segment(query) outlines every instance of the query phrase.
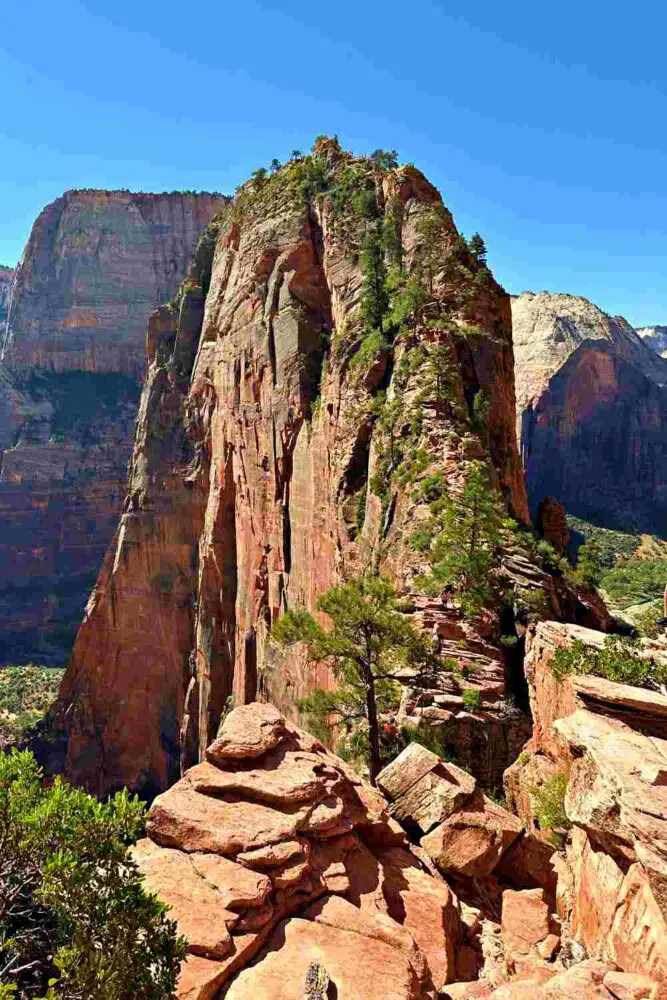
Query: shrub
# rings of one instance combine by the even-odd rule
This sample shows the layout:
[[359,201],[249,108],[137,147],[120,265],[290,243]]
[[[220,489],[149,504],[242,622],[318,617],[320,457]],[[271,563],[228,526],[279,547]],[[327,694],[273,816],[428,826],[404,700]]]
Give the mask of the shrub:
[[647,656],[640,656],[642,649],[640,640],[614,635],[606,636],[603,648],[599,650],[588,646],[580,640],[575,640],[570,646],[558,648],[551,661],[551,668],[554,675],[559,681],[569,674],[590,674],[621,683],[654,689],[667,683],[667,668]]
[[463,703],[466,708],[471,711],[475,711],[480,709],[482,700],[480,690],[475,688],[468,688],[463,691],[462,696]]
[[0,968],[6,996],[13,985],[20,997],[77,1000],[93,996],[102,1000],[161,1000],[173,992],[180,963],[186,952],[185,940],[177,937],[175,922],[166,919],[166,907],[153,895],[144,892],[140,873],[128,852],[128,845],[142,833],[144,806],[125,791],[104,804],[58,779],[46,789],[39,767],[30,752],[0,754]]
[[567,790],[568,780],[567,775],[561,772],[544,784],[531,789],[533,801],[533,811],[540,830],[551,833],[558,842],[562,842],[563,834],[570,826],[565,809],[565,795]]
[[32,664],[21,666],[8,666],[0,669],[0,739],[4,737],[9,740],[20,739],[42,718],[56,698],[63,673],[63,669],[42,667]]
[[661,597],[667,582],[667,559],[645,560],[637,558],[631,558],[602,573],[601,586],[612,600],[622,608]]

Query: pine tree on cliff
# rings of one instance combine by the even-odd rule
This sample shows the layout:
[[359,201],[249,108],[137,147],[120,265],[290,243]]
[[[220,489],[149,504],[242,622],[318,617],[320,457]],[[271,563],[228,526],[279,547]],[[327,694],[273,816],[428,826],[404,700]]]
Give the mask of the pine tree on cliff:
[[331,589],[317,601],[317,610],[325,613],[333,624],[327,631],[304,609],[294,609],[281,616],[273,627],[272,635],[280,644],[305,643],[310,661],[330,664],[339,685],[335,691],[315,690],[312,695],[299,703],[299,709],[322,720],[332,715],[339,722],[358,722],[365,719],[368,725],[368,741],[367,754],[370,778],[373,785],[382,766],[380,744],[380,714],[396,708],[400,695],[397,685],[408,677],[425,679],[437,671],[439,663],[432,651],[430,642],[400,610],[400,599],[392,585],[382,577],[363,577]]
[[508,526],[502,496],[489,486],[487,470],[481,462],[474,462],[470,467],[464,485],[442,500],[442,509],[438,516],[438,529],[431,550],[433,564],[430,576],[419,581],[432,592],[446,584],[452,587],[462,608],[466,613],[475,614],[491,595],[491,572],[497,560],[497,553],[504,529]]
[[481,265],[486,265],[487,261],[487,249],[484,241],[480,234],[476,232],[470,239],[469,244],[469,249],[472,254]]

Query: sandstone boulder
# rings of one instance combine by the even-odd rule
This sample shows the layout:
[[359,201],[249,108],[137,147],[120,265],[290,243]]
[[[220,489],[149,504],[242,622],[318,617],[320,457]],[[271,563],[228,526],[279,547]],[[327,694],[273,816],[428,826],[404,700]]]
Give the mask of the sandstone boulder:
[[483,877],[491,874],[505,852],[517,838],[523,829],[522,823],[514,816],[477,791],[462,808],[421,839],[421,845],[442,872],[455,875],[473,877]]
[[267,996],[302,999],[309,963],[315,962],[326,971],[339,997],[370,997],[424,998],[457,976],[457,952],[463,938],[458,900],[446,883],[430,873],[404,845],[404,839],[379,792],[361,784],[345,764],[308,735],[287,722],[273,706],[254,703],[230,712],[206,761],[194,767],[175,785],[156,799],[148,815],[147,836],[133,850],[149,889],[163,898],[189,944],[189,955],[182,968],[177,997],[198,1000],[214,997],[225,983],[230,997]]
[[539,947],[549,935],[551,927],[549,909],[541,889],[519,891],[505,890],[503,894],[501,923],[503,944],[507,960],[512,963],[515,959],[538,952]]
[[410,743],[378,776],[378,785],[393,801],[390,814],[402,822],[416,825],[423,833],[427,833],[453,813],[469,799],[475,790],[476,784],[474,777],[455,765],[441,760],[437,755],[416,743]]

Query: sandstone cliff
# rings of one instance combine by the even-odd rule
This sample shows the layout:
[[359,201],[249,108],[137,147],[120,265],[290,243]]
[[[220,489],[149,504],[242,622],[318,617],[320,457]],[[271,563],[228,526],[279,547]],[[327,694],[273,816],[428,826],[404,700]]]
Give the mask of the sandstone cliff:
[[190,261],[194,245],[206,224],[227,201],[222,195],[203,193],[144,194],[125,191],[71,190],[46,207],[37,218],[13,280],[11,302],[1,349],[4,363],[13,368],[43,368],[58,371],[78,370],[121,373],[140,380],[145,370],[143,332],[150,311],[174,295]]
[[[534,719],[534,734],[525,751],[505,775],[508,800],[531,827],[536,823],[536,803],[543,789],[554,789],[561,780],[562,824],[572,829],[553,863],[558,876],[557,894],[560,917],[568,922],[573,936],[593,958],[615,963],[624,971],[651,977],[665,987],[667,972],[667,697],[660,693],[587,675],[574,675],[557,680],[551,665],[556,651],[576,640],[593,649],[601,647],[604,637],[594,630],[552,622],[539,623],[529,645],[526,667]],[[648,652],[667,663],[664,643],[648,642]]]
[[667,366],[621,317],[610,317],[582,297],[527,293],[512,300],[516,373],[517,427],[531,511],[548,495],[557,498],[569,512],[606,527],[663,534],[667,531],[667,463],[663,442],[667,425]]
[[[175,305],[161,308],[149,321],[147,341],[150,364],[141,401],[125,511],[88,606],[63,686],[60,718],[68,737],[67,774],[100,793],[122,783],[153,793],[178,777],[179,763],[194,764],[214,735],[228,697],[240,704],[263,694],[291,712],[296,698],[327,678],[293,656],[280,660],[268,640],[270,622],[289,604],[314,605],[316,597],[334,582],[372,566],[388,572],[406,592],[424,565],[408,541],[427,509],[415,496],[427,475],[455,483],[471,459],[485,459],[512,512],[523,521],[528,512],[514,433],[514,389],[509,298],[462,242],[436,190],[412,167],[386,170],[342,152],[334,141],[323,141],[312,158],[291,163],[269,179],[246,184],[211,234],[210,254],[200,253]],[[434,303],[431,316],[399,323],[391,344],[363,325],[376,275],[364,236],[379,230],[392,236],[392,252],[409,274],[417,262],[428,271]],[[448,400],[428,397],[426,368],[435,346],[447,353]],[[381,391],[402,407],[397,423],[382,400]],[[487,420],[481,429],[474,401],[483,399]]]
[[176,292],[201,230],[226,200],[216,195],[137,195],[127,192],[71,191],[46,208],[37,219],[13,281],[7,328],[2,333],[4,358],[0,376],[0,661],[65,663],[86,600],[115,527],[123,499],[145,359],[144,332],[147,315],[158,302]]
[[10,296],[11,286],[15,269],[0,265],[0,331],[2,331],[6,321]]

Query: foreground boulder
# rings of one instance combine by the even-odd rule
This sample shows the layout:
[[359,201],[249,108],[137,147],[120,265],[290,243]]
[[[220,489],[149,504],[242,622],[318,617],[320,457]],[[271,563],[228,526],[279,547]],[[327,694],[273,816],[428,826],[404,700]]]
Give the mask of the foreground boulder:
[[340,1000],[380,996],[400,1000],[420,1000],[459,976],[456,959],[462,933],[459,903],[445,882],[431,875],[406,846],[405,837],[380,793],[362,784],[346,765],[310,736],[287,722],[273,706],[256,703],[231,711],[203,762],[192,768],[177,784],[156,799],[148,815],[147,836],[133,850],[149,889],[161,895],[190,946],[177,989],[179,999],[200,1000],[217,997],[224,984],[229,998],[269,996],[276,1000],[303,997],[306,981],[317,982],[309,968],[313,962],[326,972]]

